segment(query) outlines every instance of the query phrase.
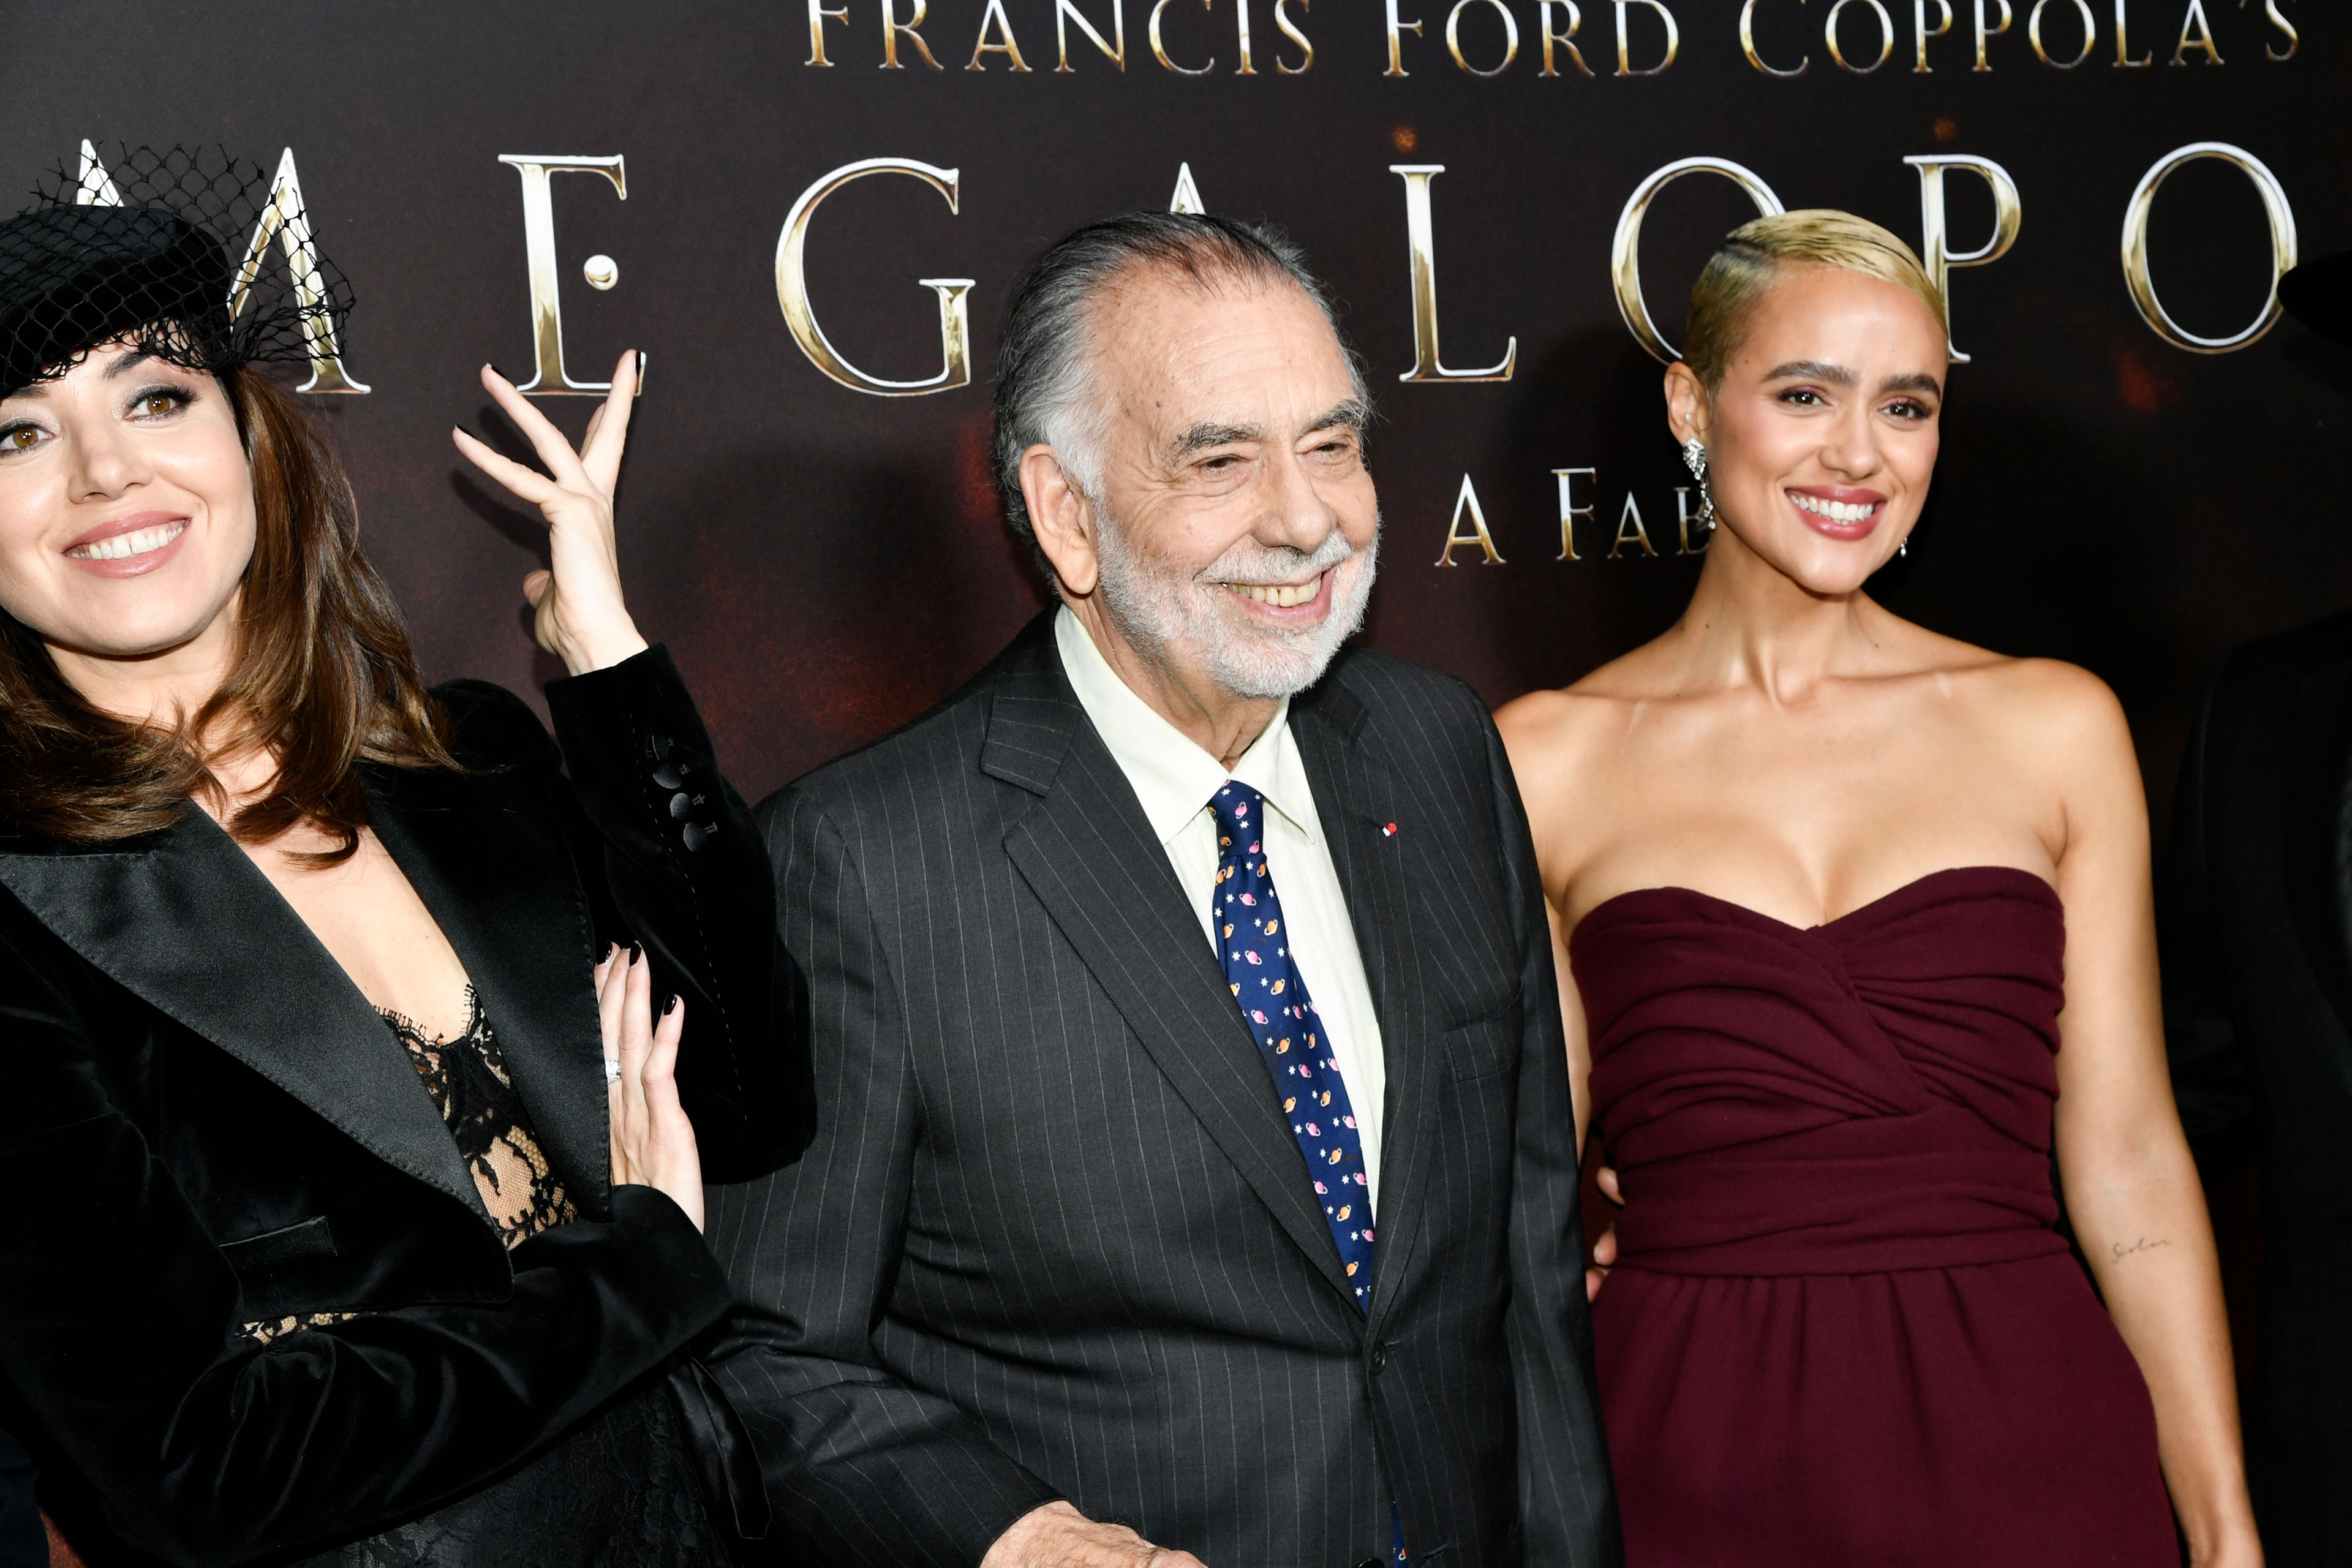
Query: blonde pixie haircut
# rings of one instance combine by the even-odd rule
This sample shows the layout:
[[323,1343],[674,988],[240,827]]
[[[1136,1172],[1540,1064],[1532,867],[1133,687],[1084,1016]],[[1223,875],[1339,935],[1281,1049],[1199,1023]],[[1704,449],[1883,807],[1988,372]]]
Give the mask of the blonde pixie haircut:
[[1835,209],[1803,209],[1759,218],[1734,230],[1708,260],[1692,291],[1685,361],[1711,395],[1717,390],[1755,311],[1784,267],[1811,265],[1864,274],[1902,287],[1927,305],[1942,329],[1948,330],[1944,300],[1912,248],[1884,226]]

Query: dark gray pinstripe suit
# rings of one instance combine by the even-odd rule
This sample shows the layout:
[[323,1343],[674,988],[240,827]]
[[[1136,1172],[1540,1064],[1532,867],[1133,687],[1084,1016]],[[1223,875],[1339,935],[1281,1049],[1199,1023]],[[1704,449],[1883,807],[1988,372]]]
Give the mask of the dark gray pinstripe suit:
[[1349,1301],[1331,1237],[1268,1076],[1162,848],[1062,674],[1047,615],[960,693],[898,733],[789,787],[761,808],[777,870],[782,936],[810,983],[819,1131],[803,1159],[771,1178],[714,1193],[709,1236],[742,1291],[777,1321],[719,1368],[759,1450],[784,1554],[880,1568],[972,1563],[1019,1514],[1055,1497],[1223,1568],[1340,1568],[1385,1554],[1394,1496],[1414,1560],[1450,1568],[1615,1563],[1616,1520],[1593,1387],[1580,1258],[1576,1163],[1550,946],[1531,847],[1507,763],[1483,707],[1462,684],[1379,654],[1348,653],[1290,714],[1351,911],[1381,1025],[1389,1071],[1377,1278],[1369,1321]]

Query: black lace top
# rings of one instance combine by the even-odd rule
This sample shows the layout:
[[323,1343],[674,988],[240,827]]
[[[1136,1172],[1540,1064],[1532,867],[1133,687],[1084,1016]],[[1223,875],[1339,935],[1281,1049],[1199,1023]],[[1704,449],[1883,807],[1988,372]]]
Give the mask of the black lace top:
[[469,984],[466,993],[466,1026],[456,1038],[434,1039],[411,1019],[389,1010],[378,1010],[406,1050],[456,1141],[490,1217],[509,1249],[539,1232],[577,1217],[572,1203],[537,1142],[478,994]]
[[[490,1218],[509,1249],[539,1232],[576,1218],[576,1211],[535,1138],[478,994],[469,984],[466,993],[466,1026],[455,1039],[435,1039],[405,1016],[385,1009],[377,1010],[404,1047],[457,1142]],[[284,1334],[347,1321],[355,1314],[346,1311],[322,1311],[244,1324],[245,1333],[266,1343]]]

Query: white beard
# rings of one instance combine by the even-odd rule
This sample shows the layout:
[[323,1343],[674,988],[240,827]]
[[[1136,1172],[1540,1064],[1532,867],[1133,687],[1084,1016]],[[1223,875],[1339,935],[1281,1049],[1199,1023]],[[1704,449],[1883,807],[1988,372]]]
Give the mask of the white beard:
[[1342,645],[1361,625],[1377,567],[1378,536],[1362,551],[1360,569],[1347,577],[1334,574],[1332,605],[1321,623],[1294,631],[1257,624],[1222,584],[1269,584],[1338,568],[1359,553],[1337,530],[1312,553],[1288,547],[1263,548],[1248,538],[1238,540],[1200,575],[1188,578],[1163,568],[1129,549],[1121,524],[1105,515],[1097,543],[1099,578],[1106,614],[1129,642],[1146,656],[1166,662],[1173,647],[1189,645],[1217,685],[1239,698],[1268,700],[1295,696],[1318,680]]

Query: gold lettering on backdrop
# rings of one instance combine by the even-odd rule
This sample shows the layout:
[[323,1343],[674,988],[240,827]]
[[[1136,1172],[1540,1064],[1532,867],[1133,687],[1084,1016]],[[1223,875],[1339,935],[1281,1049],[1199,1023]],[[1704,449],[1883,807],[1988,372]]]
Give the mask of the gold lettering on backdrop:
[[1561,551],[1556,561],[1574,563],[1581,559],[1575,548],[1573,533],[1574,520],[1580,517],[1590,521],[1595,518],[1596,504],[1576,505],[1573,494],[1574,480],[1578,478],[1597,479],[1597,469],[1590,467],[1552,469],[1558,488]]
[[1702,535],[1696,546],[1693,547],[1691,530],[1693,522],[1698,520],[1699,514],[1693,511],[1689,499],[1689,487],[1675,487],[1679,545],[1676,554],[1681,557],[1704,554],[1712,542],[1712,529]]
[[[268,200],[231,283],[226,310],[232,322],[240,315],[274,239],[279,241],[297,298],[306,311],[304,328],[311,376],[296,390],[306,393],[365,395],[373,388],[350,377],[341,361],[331,321],[319,308],[325,296],[325,284],[320,276],[317,251],[291,149],[287,148],[273,178]],[[121,206],[122,199],[90,140],[82,139],[74,202],[80,206]]]
[[2115,64],[2117,68],[2135,68],[2149,67],[2153,64],[2152,51],[2136,59],[2130,58],[2128,37],[2129,24],[2127,11],[2129,0],[2115,0],[2116,57]]
[[1931,38],[1943,37],[1950,31],[1955,23],[1955,16],[1951,0],[1935,0],[1940,17],[1938,26],[1931,31],[1926,22],[1927,0],[1914,0],[1916,47],[1916,63],[1913,74],[1931,74],[1927,58],[1927,42]]
[[1250,0],[1235,0],[1237,26],[1237,49],[1239,63],[1234,74],[1238,76],[1256,75],[1253,61],[1250,9]]
[[1698,156],[1677,160],[1652,173],[1636,186],[1621,215],[1612,243],[1612,279],[1620,313],[1636,341],[1660,362],[1670,363],[1681,358],[1679,352],[1666,342],[1647,309],[1641,284],[1639,263],[1640,235],[1647,210],[1665,185],[1690,174],[1709,173],[1729,178],[1749,195],[1763,216],[1778,215],[1786,209],[1761,178],[1744,166],[1726,159]]
[[1618,559],[1627,543],[1637,543],[1644,556],[1654,558],[1657,553],[1649,537],[1634,495],[1627,492],[1615,537],[1607,559]]
[[2063,61],[2053,58],[2045,49],[2042,33],[2043,14],[2053,0],[2036,0],[2029,18],[2029,41],[2036,56],[2046,65],[2070,70],[2080,66],[2087,60],[2096,46],[2095,19],[2090,8],[2089,0],[2071,0],[2080,18],[2084,35],[2081,48],[2073,58]]
[[1989,39],[2005,33],[2014,25],[2011,0],[1992,0],[2000,8],[2000,19],[1998,26],[1988,28],[1986,22],[1986,0],[1973,0],[1975,50],[1974,72],[1988,72],[1992,69],[1986,57]]
[[[1475,76],[1489,78],[1499,75],[1514,62],[1519,43],[1517,23],[1504,0],[1455,0],[1445,25],[1445,38],[1448,50],[1461,69]],[[1459,24],[1465,10],[1474,5],[1487,5],[1500,16],[1505,31],[1506,47],[1501,61],[1491,69],[1482,69],[1470,64],[1461,51],[1458,37]]]
[[604,175],[613,185],[621,200],[626,200],[625,174],[623,155],[599,157],[563,155],[499,155],[499,161],[517,168],[521,183],[536,369],[530,381],[517,390],[550,395],[602,394],[610,390],[610,382],[583,382],[572,379],[564,366],[560,295],[551,187],[551,175],[563,173],[590,173]]
[[1188,163],[1180,163],[1180,171],[1168,209],[1171,213],[1198,215],[1205,215],[1205,206]]
[[897,19],[894,0],[880,0],[885,59],[881,69],[902,69],[898,56],[898,37],[902,33],[911,41],[928,66],[935,71],[942,68],[917,30],[925,22],[929,0],[915,0],[912,16],[903,24]]
[[[2189,9],[2184,16],[2179,42],[2169,63],[2174,66],[2184,66],[2188,63],[2184,57],[2187,50],[2195,47],[2202,50],[2209,64],[2218,66],[2224,63],[2218,52],[2209,22],[2204,13],[2202,0],[2189,0]],[[2197,29],[2198,37],[2192,40],[2189,32],[2192,26]]]
[[104,168],[92,142],[86,138],[81,141],[75,201],[76,205],[120,206],[123,205],[120,193]]
[[1384,0],[1384,9],[1389,61],[1388,68],[1383,74],[1390,77],[1402,77],[1409,74],[1402,66],[1401,53],[1401,34],[1406,30],[1420,35],[1423,25],[1420,20],[1407,21],[1401,19],[1398,8],[1400,0]]
[[933,289],[938,298],[943,360],[941,371],[921,381],[892,381],[872,376],[848,363],[829,342],[814,316],[805,279],[805,253],[809,226],[819,203],[844,185],[866,175],[890,174],[919,178],[944,195],[951,212],[960,212],[960,172],[903,158],[877,157],[849,163],[826,174],[803,192],[790,211],[781,233],[775,263],[779,300],[791,333],[813,363],[831,379],[850,389],[879,395],[914,395],[961,387],[970,382],[970,333],[966,296],[974,284],[971,279],[922,279],[919,285]]
[[[1930,277],[1946,301],[1948,330],[1950,312],[1948,272],[1951,268],[1986,265],[2003,258],[2013,245],[2021,226],[2021,199],[2013,179],[2000,164],[1978,156],[1956,155],[1906,156],[1904,163],[1918,170],[1921,182],[1923,258]],[[1988,184],[1994,200],[1995,222],[1991,237],[1983,245],[1966,253],[1950,250],[1944,184],[1946,174],[1958,169],[1977,174]],[[1968,363],[1971,358],[1948,341],[1951,362]]]
[[[1840,68],[1856,74],[1870,74],[1886,64],[1895,48],[1895,26],[1880,0],[1835,0],[1828,14],[1824,29],[1825,44],[1833,60]],[[1875,60],[1868,66],[1852,65],[1842,51],[1838,30],[1839,15],[1850,5],[1857,3],[1867,6],[1876,17],[1881,34],[1881,48]]]
[[1105,38],[1070,0],[1055,0],[1055,26],[1059,60],[1055,69],[1057,74],[1073,73],[1067,53],[1066,23],[1075,22],[1079,29],[1120,71],[1124,71],[1126,50],[1123,0],[1112,0],[1116,47]]
[[[1554,47],[1556,44],[1563,47],[1580,73],[1589,78],[1593,75],[1573,40],[1581,24],[1580,13],[1574,0],[1538,0],[1538,23],[1542,35],[1543,77],[1559,75],[1554,67]],[[1566,31],[1555,31],[1550,17],[1555,7],[1566,10],[1568,24]]]
[[[1675,64],[1679,49],[1679,29],[1675,17],[1664,0],[1614,0],[1618,68],[1615,74],[1620,77],[1660,75]],[[1665,29],[1665,47],[1663,58],[1655,66],[1639,69],[1631,67],[1628,11],[1634,5],[1645,6],[1661,19]]]
[[[1792,78],[1803,75],[1810,68],[1810,55],[1803,56],[1795,68],[1784,69],[1774,68],[1763,59],[1755,43],[1753,26],[1753,15],[1758,0],[1743,0],[1739,19],[1739,35],[1743,52],[1753,68],[1766,74],[1782,78]],[[1798,0],[1801,5],[1806,0]]]
[[1451,370],[1442,364],[1438,324],[1431,183],[1445,165],[1390,165],[1390,172],[1402,175],[1406,184],[1409,261],[1415,353],[1413,368],[1399,377],[1403,382],[1473,382],[1510,380],[1516,363],[1516,336],[1509,337],[1502,361],[1483,370]]
[[833,63],[826,56],[824,25],[826,20],[840,20],[845,23],[848,14],[846,6],[837,9],[825,9],[820,0],[807,0],[807,7],[811,53],[804,65],[829,68]]
[[[1482,548],[1485,564],[1506,564],[1495,545],[1469,475],[1465,473],[1440,557],[1434,564],[1440,567],[1449,567],[1457,564],[1453,559],[1454,550],[1462,545],[1475,544]],[[1474,531],[1469,533],[1462,533],[1462,523],[1466,514]]]
[[[2275,62],[2284,62],[2292,58],[2299,49],[2299,33],[2278,8],[2278,0],[2264,0],[2264,13],[2266,17],[2287,41],[2286,52],[2281,53],[2266,45],[2265,57]],[[2241,0],[2242,7],[2247,0]]]
[[[1282,60],[1278,53],[1276,61],[1277,73],[1286,75],[1303,74],[1312,68],[1314,55],[1313,46],[1287,16],[1286,7],[1292,0],[1276,0],[1274,17],[1277,29],[1302,50],[1300,62],[1294,67]],[[1311,8],[1309,0],[1295,0],[1304,10]]]
[[[1172,0],[1156,0],[1148,19],[1147,37],[1151,52],[1164,68],[1177,74],[1193,76],[1208,74],[1217,63],[1213,55],[1200,68],[1188,68],[1176,64],[1166,52],[1162,38],[1162,16]],[[1190,176],[1188,165],[1180,180],[1178,194],[1179,202],[1184,197]],[[1170,211],[1202,211],[1198,205],[1188,207],[1171,205]],[[1202,0],[1204,10],[1213,9],[1213,0]],[[1193,200],[1197,203],[1197,193],[1193,193]]]
[[[985,53],[995,52],[1006,55],[1014,73],[1027,73],[1030,69],[1018,46],[1003,6],[1003,0],[987,0],[972,55],[965,68],[969,70],[984,70],[986,67],[981,57]],[[992,21],[997,26],[1000,43],[988,42],[988,30]]]
[[1774,68],[1762,58],[1755,43],[1753,26],[1753,15],[1759,0],[1743,0],[1739,19],[1739,37],[1743,51],[1749,63],[1758,70],[1775,77],[1790,78],[1803,75],[1810,66],[1810,55],[1805,56],[1795,68],[1787,69]]
[[[2276,280],[2298,263],[2298,240],[2293,211],[2285,191],[2273,173],[2252,153],[2224,142],[2202,142],[2179,148],[2156,163],[2142,178],[2127,206],[2122,239],[2122,258],[2128,289],[2143,319],[2153,331],[2177,347],[2197,353],[2218,354],[2247,347],[2265,334],[2280,316]],[[2263,310],[2252,324],[2228,338],[2211,339],[2190,333],[2172,321],[2157,297],[2148,265],[2148,223],[2157,193],[2166,179],[2185,163],[2212,158],[2242,170],[2253,182],[2266,210],[2273,256],[2273,280]]]
[[232,283],[227,311],[232,321],[239,316],[273,240],[278,239],[298,300],[304,308],[304,335],[311,375],[296,391],[328,394],[367,394],[373,389],[350,378],[341,362],[331,320],[321,309],[327,288],[320,274],[317,251],[291,147],[285,148],[270,185],[268,205],[261,214]]

